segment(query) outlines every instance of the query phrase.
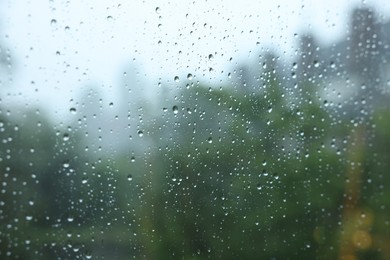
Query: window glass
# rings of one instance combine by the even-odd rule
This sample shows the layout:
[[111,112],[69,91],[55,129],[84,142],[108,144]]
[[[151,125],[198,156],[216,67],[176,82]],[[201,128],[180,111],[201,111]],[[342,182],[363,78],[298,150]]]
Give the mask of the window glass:
[[386,1],[207,1],[201,0],[152,3],[145,1],[113,1],[101,3],[86,1],[39,1],[19,3],[0,1],[0,259],[7,259],[361,259],[390,259],[390,159],[390,4]]

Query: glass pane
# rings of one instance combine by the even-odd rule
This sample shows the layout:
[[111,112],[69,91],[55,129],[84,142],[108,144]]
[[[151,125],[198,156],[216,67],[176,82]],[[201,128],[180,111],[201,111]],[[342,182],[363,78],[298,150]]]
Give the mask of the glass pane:
[[163,1],[159,4],[140,1],[93,3],[86,1],[42,1],[18,3],[1,1],[0,10],[0,259],[300,259],[390,259],[389,243],[390,239],[390,69],[390,4],[386,1],[243,1],[239,2],[183,1]]

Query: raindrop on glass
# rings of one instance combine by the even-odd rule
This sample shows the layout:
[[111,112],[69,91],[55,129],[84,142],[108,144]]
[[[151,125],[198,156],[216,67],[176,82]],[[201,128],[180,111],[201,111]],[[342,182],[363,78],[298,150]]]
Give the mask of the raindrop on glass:
[[70,110],[69,110],[72,114],[76,114],[76,108],[72,108],[74,107],[70,108]]
[[172,109],[174,114],[178,114],[178,108],[175,104],[175,107],[174,105]]

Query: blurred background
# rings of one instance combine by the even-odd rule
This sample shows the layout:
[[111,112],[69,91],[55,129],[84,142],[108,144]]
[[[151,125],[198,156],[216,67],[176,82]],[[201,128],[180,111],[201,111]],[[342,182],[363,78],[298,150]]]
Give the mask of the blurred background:
[[390,165],[390,4],[385,1],[302,1],[258,1],[243,0],[238,3],[229,1],[164,1],[158,5],[142,1],[105,3],[41,1],[19,3],[0,1],[0,259],[390,259]]

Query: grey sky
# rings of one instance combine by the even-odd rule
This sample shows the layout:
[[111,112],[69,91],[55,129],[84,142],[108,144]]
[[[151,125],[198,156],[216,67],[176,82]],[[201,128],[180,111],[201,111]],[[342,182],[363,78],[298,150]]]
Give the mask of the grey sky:
[[[174,76],[182,76],[191,73],[203,81],[217,82],[226,78],[229,69],[259,53],[261,47],[277,49],[287,56],[294,54],[296,39],[293,35],[311,31],[324,43],[329,43],[345,35],[351,8],[358,5],[372,6],[385,20],[390,12],[390,2],[385,0],[373,1],[348,1],[344,0],[312,1],[257,1],[253,0],[229,1],[72,1],[62,2],[61,1],[0,1],[1,12],[0,27],[2,43],[11,50],[13,58],[13,69],[12,82],[3,84],[1,92],[11,94],[4,103],[37,104],[48,109],[54,117],[60,119],[67,114],[70,106],[69,100],[78,98],[82,90],[92,85],[102,86],[108,99],[115,100],[116,94],[115,87],[121,83],[121,78],[125,68],[134,67],[139,73],[138,79],[146,83],[144,88],[135,90],[141,92],[156,92],[158,79],[162,77],[163,83],[175,85]],[[213,60],[208,59],[209,54],[213,54]]]

